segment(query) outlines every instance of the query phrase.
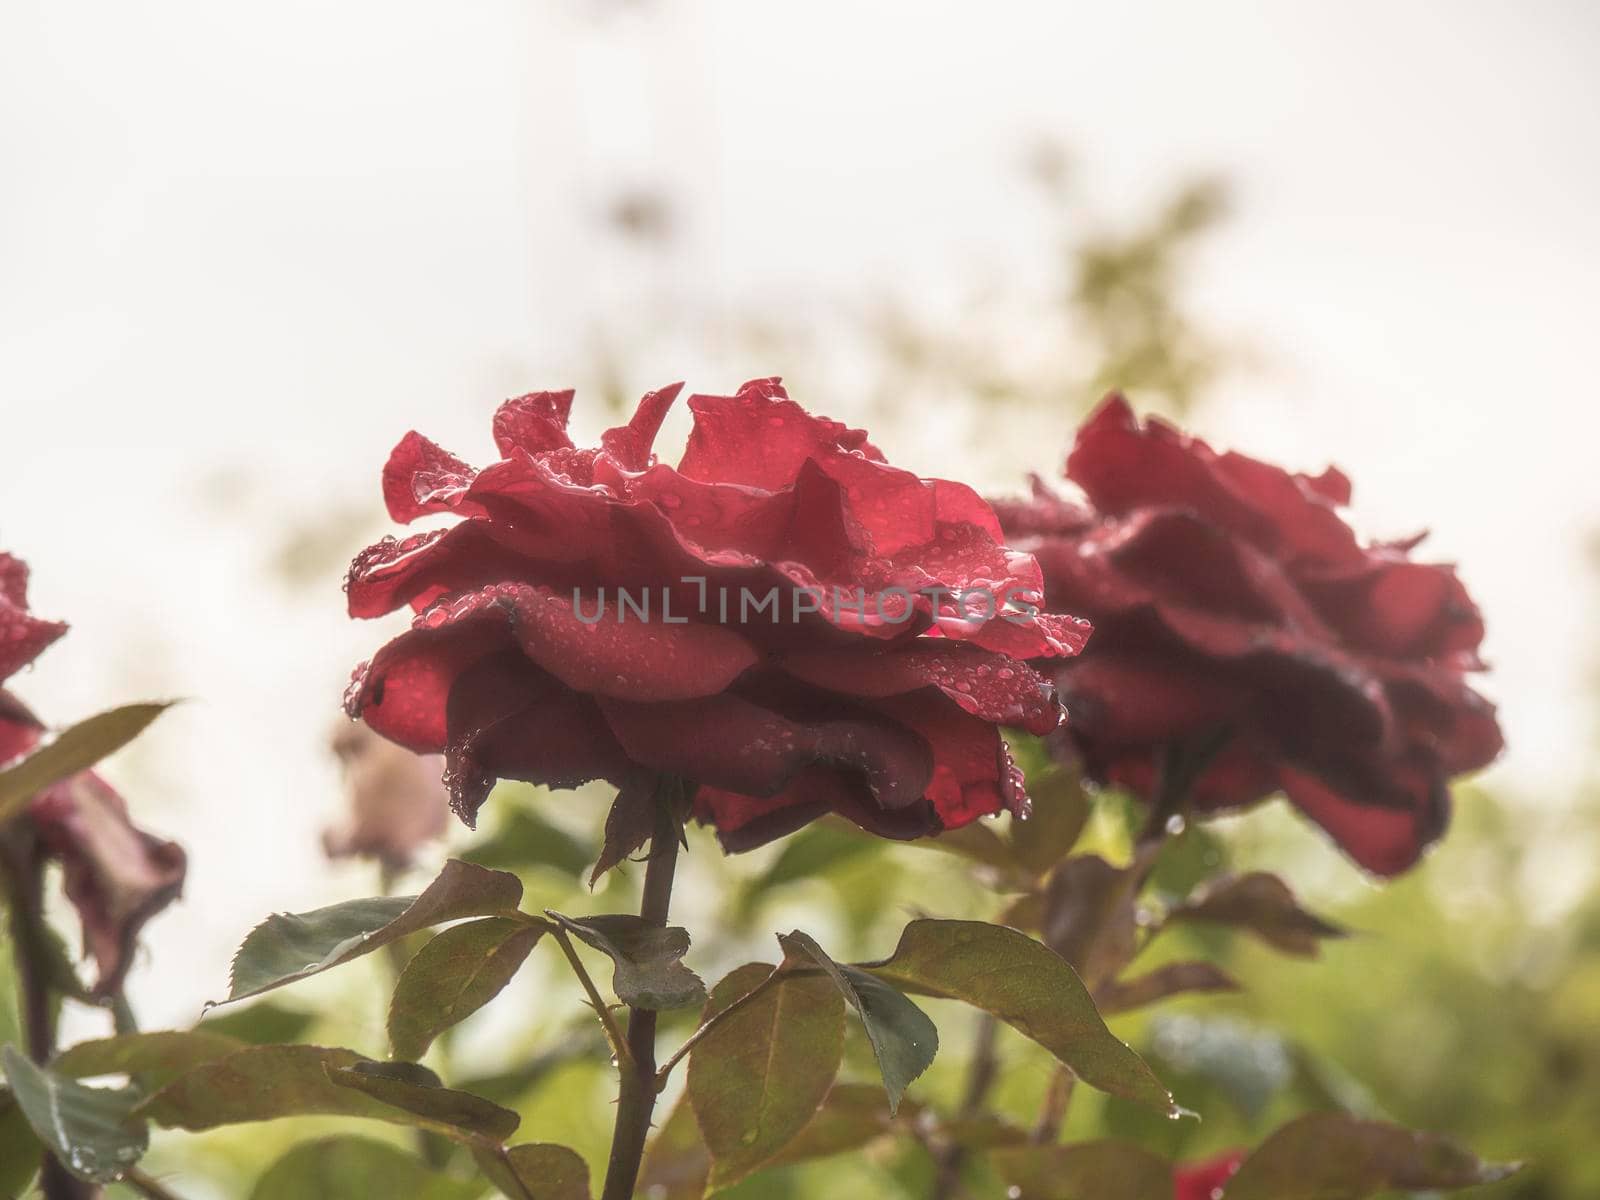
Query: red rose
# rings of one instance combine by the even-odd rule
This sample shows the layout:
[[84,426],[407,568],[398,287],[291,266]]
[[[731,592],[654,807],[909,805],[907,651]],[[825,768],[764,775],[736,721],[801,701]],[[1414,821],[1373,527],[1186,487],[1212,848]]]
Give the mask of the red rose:
[[1214,1200],[1223,1195],[1224,1185],[1237,1171],[1245,1156],[1243,1151],[1234,1151],[1204,1162],[1182,1165],[1174,1171],[1174,1200]]
[[1349,498],[1349,482],[1335,468],[1309,478],[1236,453],[1222,454],[1154,419],[1141,426],[1124,400],[1113,395],[1082,427],[1065,469],[1083,501],[1060,498],[1036,481],[1032,500],[996,504],[1011,544],[1034,552],[1045,574],[1047,608],[1086,614],[1097,626],[1090,653],[1056,671],[1057,684],[1073,715],[1071,739],[1092,775],[1149,795],[1163,747],[1224,732],[1228,740],[1191,791],[1195,807],[1204,811],[1252,804],[1280,790],[1367,870],[1390,876],[1411,866],[1448,823],[1450,777],[1488,765],[1503,747],[1493,708],[1466,683],[1484,630],[1480,614],[1451,567],[1411,560],[1417,542],[1361,544],[1337,511]]
[[[396,521],[449,512],[460,522],[398,543],[390,538],[358,555],[347,585],[351,615],[376,616],[408,604],[420,615],[355,675],[346,708],[377,731],[419,753],[444,752],[454,808],[469,824],[497,777],[570,788],[597,778],[639,789],[665,774],[697,782],[696,812],[731,850],[758,846],[832,810],[883,836],[913,838],[1026,802],[996,725],[1051,731],[1060,717],[1049,683],[1020,659],[1075,654],[1088,632],[1083,621],[1029,612],[1042,584],[1034,561],[1006,550],[991,507],[967,487],[891,468],[861,432],[804,412],[774,380],[759,380],[728,396],[691,396],[694,427],[678,468],[656,462],[650,446],[679,385],[645,396],[628,424],[604,433],[599,448],[575,448],[565,430],[573,393],[537,393],[506,402],[493,422],[500,459],[479,473],[414,432],[399,443],[384,471],[385,498]],[[972,592],[963,607],[931,589]]]
[[[130,966],[137,937],[144,924],[180,894],[186,871],[185,853],[177,844],[148,835],[132,825],[124,800],[95,773],[88,770],[52,786],[31,800],[27,817],[37,836],[35,854],[61,862],[64,886],[82,921],[86,952],[95,960],[98,976],[94,993],[107,996],[119,988]],[[41,621],[28,614],[26,601],[27,567],[14,557],[0,552],[0,684],[68,630],[66,624]],[[0,687],[0,767],[28,752],[40,741],[45,728],[14,695]]]

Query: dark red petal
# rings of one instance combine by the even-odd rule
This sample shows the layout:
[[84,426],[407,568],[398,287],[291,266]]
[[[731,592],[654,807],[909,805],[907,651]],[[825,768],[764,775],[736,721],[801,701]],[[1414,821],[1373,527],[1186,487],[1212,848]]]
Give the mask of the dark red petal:
[[0,605],[8,604],[19,609],[27,609],[27,586],[29,578],[29,569],[23,561],[4,551],[0,551]]
[[44,727],[24,705],[7,691],[0,689],[0,767],[34,748],[41,738]]
[[1051,682],[1024,663],[966,644],[939,638],[922,638],[883,649],[837,648],[785,655],[781,665],[788,673],[819,687],[859,697],[882,698],[930,687],[939,689],[962,709],[987,721],[1022,727],[1036,734],[1048,734],[1060,724],[1060,711]]
[[943,827],[930,803],[920,802],[900,809],[883,809],[866,797],[863,788],[828,767],[814,766],[800,771],[786,789],[772,797],[756,797],[703,786],[695,795],[695,819],[716,829],[718,840],[726,852],[735,853],[756,848],[795,831],[824,814],[836,813],[875,835],[903,841],[936,833]]
[[889,557],[930,542],[936,536],[936,496],[932,486],[913,474],[860,456],[834,452],[818,460],[818,467],[838,484],[844,496],[846,515],[863,549],[878,556]]
[[569,390],[536,392],[504,401],[493,419],[493,436],[502,458],[509,458],[518,450],[532,456],[548,451],[571,449],[573,444],[566,431],[571,408],[575,393]]
[[178,844],[153,837],[133,826],[123,799],[93,772],[85,772],[54,786],[31,802],[29,816],[49,854],[62,863],[65,891],[81,917],[86,951],[94,958],[99,973],[94,993],[107,996],[119,988],[131,964],[137,935],[145,923],[180,894],[186,871],[186,856]]
[[458,676],[447,700],[448,740],[444,781],[451,794],[451,806],[469,827],[474,826],[478,810],[497,779],[512,779],[559,788],[573,788],[596,779],[622,780],[628,773],[628,762],[593,700],[567,688],[515,651],[507,650],[482,658]]
[[642,471],[648,466],[654,441],[663,420],[683,387],[682,381],[644,395],[628,424],[608,430],[601,437],[602,448],[618,465],[630,471]]
[[457,507],[475,475],[472,467],[413,430],[407,434],[391,453],[382,473],[383,493],[389,514],[396,522],[407,523],[425,514],[453,511]]
[[1485,633],[1482,616],[1451,566],[1417,563],[1401,558],[1396,550],[1371,551],[1362,569],[1325,577],[1312,575],[1301,583],[1344,637],[1361,649],[1376,654],[1414,658],[1460,656],[1465,665],[1476,665],[1475,653]]
[[1089,641],[1093,628],[1089,621],[1062,613],[1041,613],[1026,619],[1003,616],[986,624],[968,639],[981,648],[1017,659],[1062,658],[1078,655]]
[[468,496],[488,514],[496,539],[532,560],[557,563],[586,561],[603,563],[611,561],[612,525],[617,496],[586,481],[575,481],[550,455],[538,460],[520,455],[485,467],[475,479]]
[[[1419,770],[1396,772],[1397,791],[1390,797],[1348,796],[1307,773],[1285,768],[1282,773],[1283,786],[1294,806],[1324,829],[1351,859],[1370,872],[1385,877],[1400,874],[1415,864],[1426,847],[1442,835],[1449,821],[1450,798],[1443,780]],[[1380,806],[1372,800],[1399,796],[1407,802],[1405,807]]]
[[1354,537],[1325,496],[1284,470],[1238,454],[1218,455],[1205,442],[1188,437],[1155,418],[1141,427],[1125,399],[1112,395],[1085,423],[1067,460],[1067,473],[1101,512],[1117,516],[1147,506],[1186,506],[1217,524],[1241,534],[1266,549],[1326,562],[1349,562],[1362,554]]
[[670,529],[677,551],[673,558],[705,559],[705,550],[721,556],[722,565],[758,565],[763,559],[782,556],[783,540],[796,508],[792,492],[768,493],[742,487],[688,479],[669,466],[659,465],[649,468],[629,482],[627,518],[632,523],[648,523],[648,535],[655,540],[662,528]]
[[470,520],[448,528],[415,535],[400,541],[388,537],[364,549],[353,562],[345,583],[349,616],[372,619],[405,606],[424,607],[442,595],[478,589],[496,581],[520,578],[531,564],[495,539],[489,521]]
[[735,483],[775,492],[794,483],[804,462],[814,458],[825,458],[842,451],[869,450],[865,433],[829,419],[812,415],[790,400],[776,378],[746,382],[734,396],[692,395],[688,403],[696,419],[678,470],[687,477],[712,482]]
[[1096,524],[1097,518],[1084,506],[1067,500],[1056,493],[1036,474],[1029,474],[1030,495],[1027,499],[1003,498],[989,501],[999,520],[1007,542],[1015,548],[1036,552],[1037,539],[1059,537],[1086,532]]
[[736,696],[726,694],[674,704],[637,704],[602,698],[601,707],[620,742],[634,762],[711,787],[752,796],[772,796],[785,789],[803,768],[823,764],[854,780],[878,806],[890,810],[918,803],[931,773],[930,750],[923,740],[897,723],[866,715],[809,723],[792,720],[768,708]]
[[928,481],[935,498],[935,516],[939,523],[956,525],[965,524],[977,526],[998,544],[1005,541],[1000,518],[988,501],[967,485],[957,482],[937,479]]
[[1072,729],[1086,739],[1122,746],[1153,746],[1179,740],[1229,724],[1252,703],[1255,693],[1248,681],[1200,662],[1158,655],[1100,651],[1076,660],[1060,669],[1055,677]]
[[933,748],[934,768],[925,793],[933,805],[944,828],[955,829],[984,816],[1006,811],[1023,816],[1029,803],[1022,782],[998,729],[990,722],[974,717],[935,693],[925,692],[881,700],[877,707],[916,732]]
[[[700,623],[667,623],[662,612],[660,593],[641,589],[630,596],[637,608],[627,607],[616,588],[581,596],[523,584],[503,584],[441,604],[445,620],[459,620],[475,610],[503,611],[520,646],[531,660],[576,691],[639,701],[661,702],[693,699],[720,693],[757,661],[757,654],[745,639],[731,629]],[[432,610],[418,619],[425,624],[434,619]]]
[[66,632],[68,627],[65,623],[40,620],[30,615],[26,608],[27,566],[9,554],[0,553],[0,683],[38,656],[42,651]]
[[349,716],[363,720],[376,732],[418,753],[443,753],[448,745],[447,706],[454,683],[463,671],[487,656],[512,646],[512,639],[503,619],[477,619],[454,627],[414,628],[385,644],[370,662],[357,667],[346,693],[345,708]]

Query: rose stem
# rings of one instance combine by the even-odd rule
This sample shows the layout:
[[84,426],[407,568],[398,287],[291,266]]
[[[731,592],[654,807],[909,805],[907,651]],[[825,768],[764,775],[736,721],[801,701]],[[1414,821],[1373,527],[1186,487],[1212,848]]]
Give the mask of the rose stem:
[[[630,1012],[626,1037],[628,1056],[619,1062],[620,1088],[614,1130],[602,1200],[632,1200],[656,1099],[655,1054],[657,1015],[653,1010],[634,1008]],[[658,926],[666,926],[681,831],[674,789],[662,788],[657,795],[656,823],[646,868],[640,912],[641,919]]]
[[[33,832],[22,821],[0,832],[0,869],[9,884],[11,934],[19,1000],[28,1057],[40,1065],[47,1064],[55,1049],[55,1030],[50,983],[49,957],[43,918],[43,876],[33,843]],[[41,1163],[40,1191],[45,1200],[88,1200],[99,1192],[74,1177],[46,1150]]]
[[[989,1093],[998,1077],[999,1061],[997,1050],[999,1022],[992,1014],[985,1012],[979,1015],[972,1056],[958,1115],[963,1119],[975,1117],[983,1113]],[[960,1171],[964,1157],[961,1146],[950,1145],[938,1156],[936,1176],[932,1192],[933,1200],[949,1200],[960,1192]]]

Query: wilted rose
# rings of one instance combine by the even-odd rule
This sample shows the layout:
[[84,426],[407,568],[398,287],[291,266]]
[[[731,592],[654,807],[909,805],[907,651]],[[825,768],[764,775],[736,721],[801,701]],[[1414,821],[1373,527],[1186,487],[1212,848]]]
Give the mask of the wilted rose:
[[396,521],[442,512],[462,519],[449,528],[371,547],[356,559],[347,586],[351,614],[371,618],[408,604],[420,615],[358,672],[347,699],[349,713],[413,751],[444,754],[455,808],[469,823],[497,777],[565,787],[603,778],[628,791],[672,775],[699,784],[695,810],[732,850],[763,844],[831,810],[883,836],[904,838],[937,832],[1026,801],[997,727],[1009,723],[1043,734],[1057,727],[1060,712],[1048,681],[1022,660],[1075,654],[1088,631],[1076,618],[1032,612],[1042,582],[1033,559],[1007,551],[991,508],[968,487],[892,468],[861,432],[807,413],[773,380],[759,380],[728,396],[691,396],[694,427],[677,468],[656,461],[650,447],[679,386],[645,395],[628,424],[605,432],[598,448],[576,448],[565,431],[573,393],[537,393],[505,403],[493,422],[500,459],[480,472],[413,432],[397,446],[384,472],[385,497]]
[[1192,790],[1193,804],[1201,811],[1250,805],[1281,790],[1363,867],[1386,876],[1407,869],[1447,825],[1450,777],[1488,765],[1503,747],[1493,708],[1467,684],[1484,631],[1480,614],[1451,567],[1412,559],[1420,539],[1362,544],[1337,511],[1349,501],[1349,481],[1334,468],[1310,478],[1234,453],[1220,453],[1155,419],[1141,425],[1121,397],[1112,397],[1083,425],[1065,468],[1080,495],[1060,497],[1036,480],[1031,500],[996,504],[1011,544],[1034,553],[1044,571],[1048,608],[1088,615],[1097,631],[1087,654],[1053,672],[1073,718],[1068,736],[1093,776],[1150,794],[1164,748],[1223,736],[1227,740]]
[[441,781],[442,759],[437,756],[419,756],[377,735],[363,724],[340,721],[331,738],[331,747],[343,769],[347,803],[345,821],[323,833],[324,850],[330,858],[362,857],[376,860],[393,869],[410,865],[419,849],[444,835],[448,818],[447,794]]
[[[85,949],[97,966],[96,994],[107,995],[119,988],[130,966],[137,937],[145,923],[180,894],[186,872],[186,856],[178,844],[146,834],[132,824],[125,801],[95,773],[87,770],[52,786],[31,800],[27,817],[36,834],[35,854],[61,863],[65,889],[82,921]],[[67,630],[66,624],[40,621],[29,614],[26,601],[27,569],[18,559],[0,552],[0,685]],[[0,767],[25,754],[41,741],[45,727],[14,695],[0,687]]]

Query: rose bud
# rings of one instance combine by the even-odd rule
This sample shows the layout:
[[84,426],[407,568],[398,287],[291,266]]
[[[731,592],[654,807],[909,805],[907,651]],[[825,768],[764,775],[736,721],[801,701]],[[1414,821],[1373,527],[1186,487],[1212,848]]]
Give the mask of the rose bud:
[[371,547],[357,558],[346,585],[351,615],[371,618],[409,605],[414,623],[358,670],[346,699],[349,714],[418,754],[444,753],[453,807],[470,824],[496,778],[570,788],[598,778],[637,792],[669,776],[696,783],[695,812],[731,851],[761,845],[831,811],[887,838],[930,835],[1027,802],[997,727],[1053,731],[1061,714],[1049,680],[1024,661],[1076,654],[1089,630],[1077,618],[1036,612],[1042,579],[1032,558],[1007,551],[991,508],[968,487],[892,468],[862,432],[805,412],[774,380],[757,380],[730,396],[691,396],[693,430],[677,467],[657,461],[651,446],[679,385],[646,395],[627,424],[604,433],[597,448],[576,448],[566,432],[572,392],[537,393],[506,402],[493,421],[499,459],[479,472],[414,432],[399,443],[384,472],[385,497],[396,521],[443,513],[460,518],[448,528]]
[[330,858],[359,857],[374,859],[392,870],[410,866],[418,849],[444,835],[448,818],[447,795],[440,779],[443,761],[436,756],[418,756],[377,735],[364,725],[341,720],[331,736],[331,748],[343,767],[348,812],[341,826],[323,832],[324,851]]
[[1074,718],[1063,741],[1094,778],[1151,797],[1168,748],[1221,745],[1189,790],[1195,812],[1240,808],[1282,792],[1365,869],[1386,876],[1408,869],[1448,824],[1450,778],[1488,765],[1503,747],[1493,708],[1467,684],[1483,634],[1483,619],[1451,567],[1413,560],[1420,537],[1397,543],[1361,543],[1338,512],[1349,501],[1350,484],[1335,468],[1311,478],[1235,453],[1219,453],[1154,418],[1141,426],[1124,399],[1113,395],[1082,426],[1065,468],[1078,494],[1063,498],[1035,479],[1032,499],[995,504],[1011,543],[1034,554],[1044,571],[1047,608],[1087,615],[1097,632],[1085,656],[1053,667],[1054,678]]
[[[179,845],[144,833],[132,824],[124,800],[93,771],[85,771],[54,784],[31,800],[26,815],[37,836],[36,852],[41,861],[56,860],[62,865],[65,891],[82,921],[85,951],[96,963],[98,975],[93,994],[106,997],[119,989],[131,965],[137,937],[145,923],[180,894],[186,871],[186,856]],[[65,624],[39,621],[28,613],[26,600],[27,568],[12,556],[0,552],[0,684],[66,631]],[[44,727],[16,697],[0,687],[0,768],[32,750],[43,737]]]
[[1224,1195],[1224,1186],[1237,1171],[1245,1156],[1244,1151],[1233,1151],[1207,1161],[1180,1165],[1174,1172],[1174,1200],[1217,1200]]

